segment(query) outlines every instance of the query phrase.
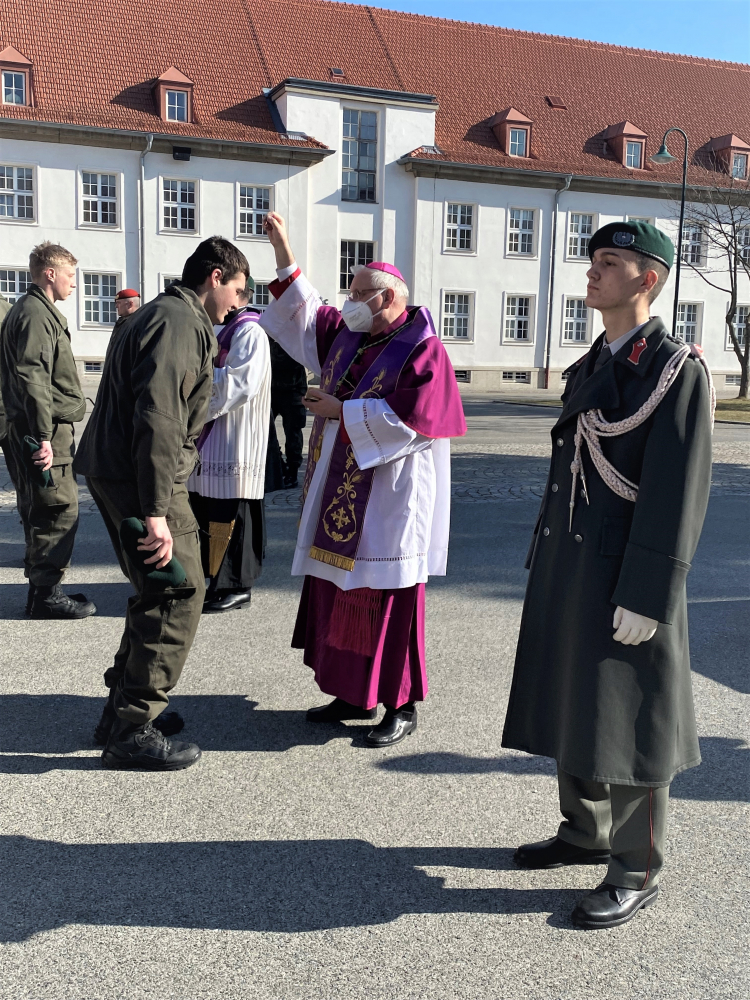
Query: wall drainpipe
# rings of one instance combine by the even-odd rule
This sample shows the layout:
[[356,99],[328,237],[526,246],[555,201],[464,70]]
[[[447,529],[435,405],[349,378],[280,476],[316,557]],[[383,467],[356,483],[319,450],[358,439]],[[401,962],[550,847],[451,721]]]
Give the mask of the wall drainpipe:
[[145,304],[145,186],[145,157],[151,151],[154,138],[154,134],[149,134],[146,147],[140,155],[140,186],[139,209],[139,262],[140,284],[139,292],[141,304]]
[[565,175],[563,187],[556,189],[554,201],[553,226],[551,245],[550,273],[547,318],[547,331],[544,388],[549,390],[550,376],[550,365],[552,334],[554,287],[555,279],[556,249],[558,222],[558,206],[560,195],[569,189],[573,175]]

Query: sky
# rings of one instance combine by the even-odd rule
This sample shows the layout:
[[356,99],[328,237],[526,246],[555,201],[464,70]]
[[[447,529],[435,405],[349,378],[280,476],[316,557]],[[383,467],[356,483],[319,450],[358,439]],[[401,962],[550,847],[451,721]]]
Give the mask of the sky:
[[[371,0],[372,6],[451,19],[476,22],[534,32],[561,35],[614,44],[750,64],[750,0],[511,0]],[[365,0],[347,0],[356,3]]]

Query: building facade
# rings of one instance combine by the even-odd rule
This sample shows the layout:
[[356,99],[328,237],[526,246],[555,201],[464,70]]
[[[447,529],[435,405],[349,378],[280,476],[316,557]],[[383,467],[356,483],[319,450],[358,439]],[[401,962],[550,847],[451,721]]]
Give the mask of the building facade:
[[[467,39],[480,62],[486,47],[536,51],[554,43],[565,55],[573,42],[379,11],[364,24],[378,46],[367,71],[316,64],[294,44],[277,57],[277,83],[268,52],[259,71],[240,59],[232,77],[237,94],[225,95],[206,66],[206,53],[174,40],[168,26],[156,19],[171,65],[157,44],[120,80],[112,81],[71,46],[69,71],[91,73],[90,100],[73,111],[52,87],[44,35],[17,25],[2,28],[0,134],[0,291],[10,300],[23,293],[28,282],[28,253],[44,238],[61,243],[79,258],[76,294],[60,306],[68,318],[80,372],[99,372],[115,317],[114,296],[121,287],[138,287],[146,300],[163,291],[201,240],[217,233],[236,241],[249,258],[261,307],[267,302],[267,284],[275,275],[272,251],[260,227],[264,213],[273,208],[286,217],[298,262],[327,301],[341,306],[351,279],[350,265],[376,259],[393,260],[407,278],[413,302],[428,305],[460,379],[480,388],[559,386],[562,374],[601,330],[585,302],[588,239],[601,224],[629,218],[647,219],[677,238],[678,175],[650,168],[648,159],[669,123],[633,96],[580,103],[574,112],[572,72],[563,58],[545,72],[530,64],[528,81],[498,86],[479,108],[469,79],[456,111],[456,79],[436,79],[434,70],[399,69],[399,48],[389,34],[401,30],[424,47],[451,44],[453,31],[476,29]],[[705,233],[686,228],[677,333],[703,346],[720,388],[739,383],[739,366],[726,329],[727,294],[700,278],[709,265]],[[691,164],[692,194],[747,184],[749,147],[737,133],[750,136],[749,103],[734,102],[707,121],[693,112],[695,143],[703,153]],[[317,2],[298,7],[288,29],[296,39],[306,38],[324,13],[340,35],[355,30],[363,9]],[[710,76],[737,96],[739,82],[747,88],[748,68],[687,59],[687,71]],[[637,66],[658,55],[579,43],[589,61],[616,68],[625,59]],[[737,325],[744,340],[750,308],[750,284],[741,278]],[[653,309],[671,324],[674,275]],[[257,20],[279,15],[275,0],[251,5]]]

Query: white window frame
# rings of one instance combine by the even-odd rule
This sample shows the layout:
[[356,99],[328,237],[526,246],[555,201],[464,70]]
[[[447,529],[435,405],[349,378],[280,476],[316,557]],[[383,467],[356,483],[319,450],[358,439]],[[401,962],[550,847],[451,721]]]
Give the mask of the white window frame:
[[163,293],[166,289],[166,282],[169,281],[170,283],[181,280],[181,274],[176,274],[165,272],[159,273],[159,287],[158,294]]
[[[122,173],[116,170],[84,167],[80,167],[77,171],[78,201],[78,228],[108,231],[122,231]],[[91,196],[84,194],[84,174],[94,174],[100,179],[102,175],[115,177],[115,208],[117,220],[115,224],[85,221],[84,201],[92,200]],[[95,199],[99,204],[103,199],[98,194]],[[97,180],[98,188],[101,181]],[[110,197],[103,200],[109,201]]]
[[[750,153],[737,151],[732,153],[731,175],[733,179],[742,180],[746,180],[748,176],[748,166],[750,163]],[[735,163],[738,158],[744,158],[744,170],[741,174],[735,173]]]
[[[27,72],[8,67],[4,67],[1,72],[2,77],[0,84],[2,86],[1,99],[3,106],[15,107],[28,106],[28,91],[29,81]],[[6,75],[11,75],[15,77],[21,77],[22,83],[21,91],[22,93],[22,101],[6,101],[5,96],[6,92],[5,79]],[[15,82],[11,87],[15,91]]]
[[[735,333],[738,333],[737,328],[737,315],[741,308],[748,310],[744,334],[744,337],[747,337],[750,325],[750,303],[739,303],[738,301],[735,314]],[[728,328],[727,326],[726,333],[725,350],[734,352],[734,349]],[[744,339],[740,339],[741,347],[744,343]]]
[[655,219],[652,217],[647,217],[635,215],[628,215],[624,217],[624,221],[631,222],[643,222],[651,225],[655,225]]
[[[566,239],[565,246],[565,259],[572,261],[583,261],[590,263],[588,248],[588,243],[591,239],[598,228],[598,217],[597,213],[585,211],[577,211],[569,210],[567,217]],[[573,220],[576,215],[580,221],[581,216],[591,217],[591,232],[587,234],[573,233],[572,228],[574,224]],[[574,238],[577,241],[578,253],[571,253],[571,243]],[[580,252],[582,240],[586,240],[586,248],[584,252]],[[581,225],[578,221],[577,225]]]
[[18,277],[19,272],[24,272],[29,275],[26,287],[23,291],[13,291],[3,290],[0,286],[0,293],[9,301],[13,303],[24,294],[28,290],[28,286],[32,283],[28,264],[24,265],[0,264],[0,271],[12,271],[16,276],[15,281],[18,282]]
[[[463,288],[442,288],[441,292],[440,311],[440,339],[450,344],[465,344],[474,342],[474,319],[476,311],[476,291]],[[468,332],[467,337],[453,336],[446,336],[444,332],[445,320],[450,314],[446,312],[446,295],[466,295],[469,299],[469,307],[467,328]]]
[[677,319],[675,331],[675,336],[681,336],[679,329],[680,324],[686,321],[680,319],[680,309],[684,306],[696,307],[695,334],[695,340],[686,340],[686,343],[694,343],[700,346],[702,342],[702,329],[704,304],[700,301],[692,300],[687,300],[680,300],[678,304]]
[[[186,124],[190,122],[190,96],[187,90],[178,88],[165,88],[164,107],[165,120]],[[184,98],[184,109],[185,117],[183,118],[176,116],[170,115],[170,95],[178,95]],[[178,106],[179,102],[175,102],[175,111],[179,110]]]
[[[705,268],[707,260],[707,248],[705,227],[697,223],[695,224],[686,224],[683,229],[682,238],[682,244],[679,249],[682,263],[690,267],[702,269]],[[685,259],[683,255],[683,248],[685,244],[685,236],[688,231],[701,230],[700,249],[700,262],[691,262]],[[696,241],[691,240],[688,246],[693,247],[698,245]]]
[[[535,341],[536,323],[536,293],[511,291],[503,293],[503,303],[501,323],[501,341],[502,345],[524,347],[533,345]],[[529,335],[527,339],[519,339],[508,335],[507,331],[508,321],[518,317],[509,316],[508,311],[511,300],[520,298],[529,299],[528,326]]]
[[[529,129],[525,127],[509,125],[508,132],[508,155],[519,158],[528,158],[529,152]],[[513,152],[514,138],[514,133],[523,133],[523,152]]]
[[[159,213],[159,233],[166,235],[172,235],[184,237],[196,237],[201,235],[201,220],[200,216],[201,198],[200,179],[193,177],[177,177],[169,174],[159,175],[158,207]],[[181,202],[169,202],[165,199],[164,186],[165,181],[181,183],[192,183],[194,187],[194,214],[195,228],[191,230],[167,227],[165,225],[164,210],[166,206],[175,204],[181,208]]]
[[[29,218],[20,218],[16,215],[11,216],[5,215],[0,215],[0,223],[18,225],[37,226],[39,218],[39,177],[38,164],[33,163],[2,160],[0,166],[15,170],[22,169],[31,170],[31,177],[32,187],[31,192],[33,203],[33,216]],[[19,193],[25,197],[29,192],[16,188],[17,174],[14,173],[14,185],[13,189],[0,188],[0,195],[10,190],[16,197]],[[17,203],[14,199],[14,208],[17,209]]]
[[[258,278],[255,283],[255,291],[253,297],[253,303],[250,304],[258,311],[262,312],[268,307],[273,299],[272,294],[268,291],[268,287],[274,279],[270,278]],[[267,291],[268,301],[260,304],[256,302],[256,295],[259,287],[265,287]]]
[[[538,237],[540,222],[540,213],[538,208],[529,206],[513,205],[508,207],[507,212],[505,248],[505,256],[514,258],[531,260],[537,258]],[[530,253],[510,249],[511,239],[511,233],[519,232],[519,248],[521,243],[520,235],[524,230],[512,228],[512,212],[531,212],[533,220],[532,249]]]
[[[247,181],[239,181],[236,183],[235,196],[236,209],[235,216],[235,235],[238,240],[267,240],[266,233],[241,233],[242,214],[264,215],[269,211],[273,211],[275,203],[275,192],[273,183],[259,183]],[[269,209],[262,209],[242,207],[242,188],[251,188],[255,193],[259,189],[269,190]],[[257,197],[254,192],[253,201]]]
[[[479,207],[477,203],[464,202],[456,200],[445,200],[444,205],[443,246],[442,252],[449,255],[468,256],[477,256],[478,219]],[[448,232],[449,227],[456,229],[457,235],[469,228],[471,232],[471,247],[467,249],[448,246],[449,237]],[[453,223],[449,221],[449,210],[452,205],[460,208],[471,208],[472,224],[468,227],[463,222]]]
[[[645,142],[638,140],[626,139],[624,151],[625,153],[625,159],[624,164],[627,169],[638,170],[643,169],[643,165],[645,152]],[[633,164],[628,163],[629,146],[635,146],[639,147],[639,162],[637,166]]]
[[748,263],[750,263],[750,226],[743,226],[737,232],[737,244],[740,248],[740,256]]
[[[343,273],[341,270],[341,243],[354,243],[355,247],[360,244],[372,244],[372,256],[370,262],[378,260],[377,253],[378,243],[374,240],[361,240],[339,237],[338,268],[338,275],[337,284],[338,294],[344,297],[348,296],[353,276],[350,271],[346,271],[348,282],[347,288],[341,288],[341,280]],[[359,256],[355,248],[355,257]],[[350,267],[355,265],[348,265]]]
[[586,335],[584,340],[566,339],[565,334],[565,328],[566,320],[578,321],[576,317],[568,317],[567,313],[568,301],[585,302],[586,295],[578,295],[564,294],[562,301],[560,339],[560,343],[562,347],[567,348],[579,349],[585,346],[590,346],[592,342],[593,316],[594,311],[592,307],[587,306],[586,327]]
[[114,276],[116,289],[115,294],[122,289],[122,273],[114,269],[101,268],[97,270],[78,267],[77,285],[79,290],[79,327],[83,329],[110,330],[118,318],[115,308],[114,316],[111,320],[101,321],[86,320],[86,298],[95,298],[101,301],[109,296],[86,296],[86,275]]
[[[350,104],[342,104],[341,109],[341,155],[339,175],[339,196],[341,202],[354,205],[374,205],[379,203],[379,187],[382,182],[381,173],[381,148],[384,138],[381,128],[381,114],[378,107]],[[369,113],[375,114],[375,139],[363,139],[359,137],[359,132],[356,139],[350,136],[344,136],[344,112]],[[374,199],[344,198],[344,170],[350,170],[357,175],[359,183],[359,174],[374,174]],[[375,143],[375,165],[373,170],[360,169],[360,143]],[[357,148],[356,167],[344,167],[344,155],[351,155],[351,151],[344,153],[344,143],[357,142]],[[358,128],[362,125],[360,117]]]

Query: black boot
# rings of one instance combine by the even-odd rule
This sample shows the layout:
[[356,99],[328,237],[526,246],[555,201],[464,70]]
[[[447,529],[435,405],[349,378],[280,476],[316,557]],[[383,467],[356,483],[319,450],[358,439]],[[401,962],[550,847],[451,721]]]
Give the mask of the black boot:
[[112,728],[109,739],[101,757],[103,766],[111,768],[132,768],[142,770],[174,771],[186,768],[197,762],[201,755],[201,750],[196,744],[171,740],[161,734],[151,722],[141,725],[130,723],[118,717]]
[[608,864],[610,859],[610,852],[609,848],[595,849],[589,849],[577,847],[557,837],[543,841],[520,846],[514,853],[514,861],[520,867],[528,869],[552,869],[572,865]]
[[96,606],[85,598],[84,594],[66,595],[59,584],[54,586],[37,586],[34,595],[31,610],[31,618],[36,620],[47,619],[74,620],[88,617],[96,613]]
[[[117,717],[114,705],[116,687],[111,688],[99,722],[94,732],[94,741],[99,745],[104,746],[108,741],[112,728]],[[169,737],[178,734],[184,727],[184,721],[180,714],[175,711],[163,713],[153,721],[153,726],[165,736]]]
[[306,714],[307,721],[319,723],[331,723],[346,720],[374,720],[376,716],[376,709],[365,709],[349,703],[336,697],[332,702],[325,705],[309,709]]
[[25,611],[26,615],[30,617],[32,613],[32,609],[36,588],[34,584],[29,580],[28,589]]
[[369,732],[365,738],[367,745],[375,747],[386,747],[394,745],[417,730],[417,712],[415,702],[410,702],[397,709],[387,706],[385,714],[380,723]]
[[298,487],[298,467],[294,467],[285,465],[283,477],[283,489],[292,489]]
[[219,613],[249,606],[252,594],[251,589],[245,590],[226,590],[216,591],[211,595],[210,599],[207,598],[203,605],[202,613]]
[[656,902],[659,890],[658,885],[639,890],[620,887],[604,882],[580,901],[572,912],[572,920],[575,926],[587,929],[595,929],[615,927],[627,922],[635,916],[639,910],[647,907]]

